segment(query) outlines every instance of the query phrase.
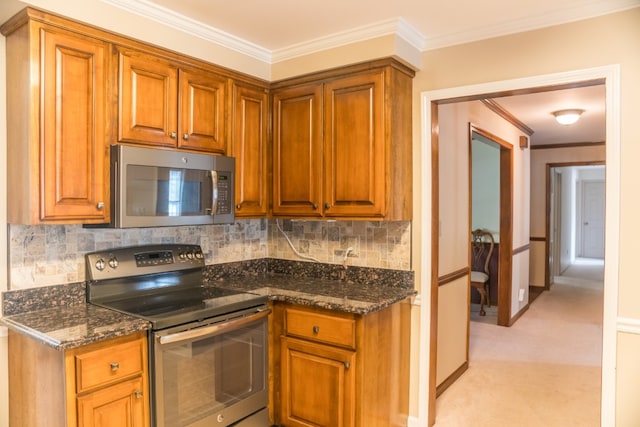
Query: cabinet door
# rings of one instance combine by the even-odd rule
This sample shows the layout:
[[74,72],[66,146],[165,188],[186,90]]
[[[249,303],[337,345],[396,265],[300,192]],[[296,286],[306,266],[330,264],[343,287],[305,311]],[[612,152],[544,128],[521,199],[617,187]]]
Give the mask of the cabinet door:
[[142,393],[143,387],[141,378],[136,378],[100,390],[77,398],[78,410],[78,427],[142,427],[148,425],[148,420],[145,421],[144,400],[149,398]]
[[320,217],[322,213],[322,84],[314,84],[276,91],[273,98],[273,215],[292,215],[304,217]]
[[230,154],[236,160],[235,217],[266,216],[268,208],[267,125],[268,98],[266,89],[257,87],[234,83],[232,98],[232,136]]
[[324,159],[324,216],[348,217],[352,216],[373,217],[383,217],[385,212],[386,176],[385,172],[386,146],[384,107],[384,71],[381,70],[343,78],[325,83],[324,91],[325,103]]
[[339,348],[286,337],[282,337],[281,374],[282,424],[289,426],[299,427],[322,426],[347,427],[354,426],[355,420],[355,352]]
[[118,137],[119,141],[172,147],[176,146],[177,130],[177,83],[178,71],[176,67],[167,61],[154,57],[131,52],[120,52],[119,59],[119,114]]
[[218,77],[214,74],[201,71],[179,69],[179,101],[180,109],[179,124],[178,147],[188,149],[224,154],[226,150],[225,135],[225,119],[224,114],[225,106],[226,78]]
[[106,138],[106,99],[108,43],[45,27],[40,32],[43,63],[41,67],[42,73],[42,119],[40,180],[41,190],[40,219],[44,221],[54,220],[72,220],[76,222],[99,223],[108,221],[109,188],[107,179],[108,149]]

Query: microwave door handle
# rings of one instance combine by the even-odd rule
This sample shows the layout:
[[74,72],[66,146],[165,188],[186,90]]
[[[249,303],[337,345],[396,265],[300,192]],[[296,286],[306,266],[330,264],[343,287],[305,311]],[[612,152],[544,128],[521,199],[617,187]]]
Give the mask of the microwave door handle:
[[213,170],[209,172],[211,172],[212,192],[211,217],[212,216],[213,216],[217,213],[218,197],[218,175],[217,171]]
[[221,323],[171,334],[159,337],[159,341],[161,345],[190,340],[217,335],[240,328],[240,327],[264,318],[268,316],[271,312],[270,308],[249,316],[240,318]]

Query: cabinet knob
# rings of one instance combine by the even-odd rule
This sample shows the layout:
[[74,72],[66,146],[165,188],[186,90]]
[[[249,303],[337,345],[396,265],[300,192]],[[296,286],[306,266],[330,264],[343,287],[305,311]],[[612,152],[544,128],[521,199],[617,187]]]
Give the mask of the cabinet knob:
[[171,139],[176,139],[177,135],[177,133],[175,132],[171,132],[169,136],[170,136]]
[[143,394],[144,393],[140,390],[136,390],[134,393],[135,398],[139,399],[142,398]]
[[312,206],[312,207],[314,210],[318,209],[318,205],[317,203],[313,203]]
[[96,207],[98,210],[102,210],[104,207],[104,202],[98,202],[96,206]]
[[118,370],[119,368],[119,363],[117,362],[112,362],[110,365],[111,371],[114,372]]
[[331,207],[330,203],[325,203],[324,206],[325,209],[329,209]]
[[313,326],[313,328],[312,329],[314,334],[318,334],[319,332],[319,328],[320,330],[319,326]]
[[350,367],[350,363],[349,361],[345,361],[344,364],[345,369],[349,369]]
[[237,204],[236,207],[237,210],[240,210],[241,208],[241,204]]
[[185,140],[185,141],[189,139],[189,135],[186,133],[184,133],[183,136],[183,140]]

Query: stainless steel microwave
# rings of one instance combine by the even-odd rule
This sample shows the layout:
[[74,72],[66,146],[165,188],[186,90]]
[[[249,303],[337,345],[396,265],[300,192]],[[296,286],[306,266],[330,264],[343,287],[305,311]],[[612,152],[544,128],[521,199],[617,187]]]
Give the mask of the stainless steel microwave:
[[122,145],[111,145],[111,208],[112,222],[105,226],[119,228],[171,226],[234,223],[234,204],[235,158],[163,149],[137,147]]

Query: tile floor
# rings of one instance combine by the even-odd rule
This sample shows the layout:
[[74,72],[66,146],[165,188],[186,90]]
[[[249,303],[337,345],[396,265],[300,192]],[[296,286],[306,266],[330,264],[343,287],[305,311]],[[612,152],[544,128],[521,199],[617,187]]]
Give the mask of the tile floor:
[[558,278],[550,291],[543,292],[531,305],[528,311],[510,329],[485,323],[471,322],[469,370],[438,398],[436,406],[436,427],[513,427],[563,427],[567,426],[596,427],[600,425],[600,391],[603,284],[602,279],[602,265],[582,265],[578,263]]

